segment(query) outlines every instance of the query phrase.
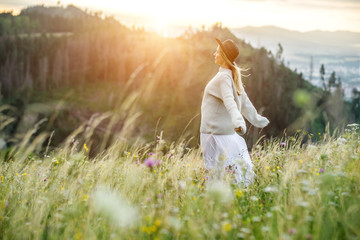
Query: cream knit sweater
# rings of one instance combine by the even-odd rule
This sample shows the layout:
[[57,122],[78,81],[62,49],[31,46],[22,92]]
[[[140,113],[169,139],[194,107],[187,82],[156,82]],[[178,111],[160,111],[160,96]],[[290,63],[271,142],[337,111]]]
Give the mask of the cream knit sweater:
[[255,127],[262,128],[269,124],[269,119],[258,114],[243,88],[241,90],[241,94],[239,97],[236,93],[236,88],[232,78],[232,70],[220,67],[219,72],[210,81],[205,88],[201,108],[201,121],[200,132],[203,133],[219,135],[226,135],[235,133],[235,128],[242,127],[242,131],[241,134],[245,134],[246,130],[246,125],[243,116]]

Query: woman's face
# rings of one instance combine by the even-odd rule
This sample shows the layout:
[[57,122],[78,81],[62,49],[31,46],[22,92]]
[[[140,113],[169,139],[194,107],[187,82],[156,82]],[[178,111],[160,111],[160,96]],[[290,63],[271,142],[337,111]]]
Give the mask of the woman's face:
[[220,54],[220,52],[219,45],[216,50],[213,55],[214,55],[215,60],[215,64],[222,65],[224,62],[224,60]]

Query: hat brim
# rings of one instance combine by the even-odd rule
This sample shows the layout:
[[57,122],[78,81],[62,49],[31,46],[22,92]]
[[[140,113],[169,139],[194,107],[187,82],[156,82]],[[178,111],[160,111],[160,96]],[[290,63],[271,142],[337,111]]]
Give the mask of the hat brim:
[[217,42],[221,49],[224,53],[228,60],[230,61],[230,59],[226,52],[226,51],[221,41],[217,38],[215,38],[216,42]]

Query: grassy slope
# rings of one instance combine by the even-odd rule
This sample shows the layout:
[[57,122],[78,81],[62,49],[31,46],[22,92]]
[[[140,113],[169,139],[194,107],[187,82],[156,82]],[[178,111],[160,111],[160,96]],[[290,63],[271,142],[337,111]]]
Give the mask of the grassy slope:
[[[12,153],[11,158],[1,155],[0,222],[0,239],[48,238],[53,239],[106,239],[110,238],[135,239],[233,239],[237,238],[254,239],[354,239],[359,236],[360,209],[359,198],[360,175],[359,134],[357,129],[353,128],[342,134],[342,139],[327,135],[321,136],[322,142],[301,147],[299,142],[308,133],[300,131],[295,137],[266,141],[264,146],[256,145],[252,150],[251,154],[257,176],[256,182],[247,190],[237,188],[231,184],[231,175],[227,175],[221,186],[207,184],[204,180],[206,176],[203,167],[203,161],[198,149],[186,149],[184,143],[168,144],[160,136],[154,144],[134,144],[128,147],[125,141],[118,141],[102,154],[91,160],[87,156],[87,145],[72,143],[48,154],[44,157],[25,154],[27,147],[18,149]],[[161,164],[151,169],[143,164],[144,159],[149,157],[149,151],[153,152],[151,158],[161,160]],[[279,145],[282,140],[287,146]],[[30,147],[36,144],[35,143],[25,145]]]

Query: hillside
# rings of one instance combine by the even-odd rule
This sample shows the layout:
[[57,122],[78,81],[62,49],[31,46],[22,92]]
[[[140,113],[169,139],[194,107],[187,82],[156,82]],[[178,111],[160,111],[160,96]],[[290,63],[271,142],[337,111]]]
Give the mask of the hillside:
[[[176,141],[182,137],[187,137],[191,146],[196,146],[198,142],[201,98],[205,85],[219,69],[214,63],[212,54],[216,48],[215,38],[225,39],[230,38],[235,40],[240,49],[240,55],[236,62],[243,68],[243,81],[248,95],[260,113],[269,118],[271,124],[266,128],[261,130],[250,127],[245,139],[251,147],[263,134],[267,137],[282,136],[285,130],[287,134],[294,134],[300,129],[315,133],[314,139],[318,139],[317,133],[325,131],[325,126],[329,123],[332,132],[335,128],[342,129],[353,117],[348,103],[344,102],[339,87],[331,93],[311,85],[301,74],[291,70],[284,65],[282,56],[272,54],[264,48],[254,48],[243,40],[235,37],[228,29],[216,24],[208,31],[190,31],[177,38],[166,38],[142,29],[128,29],[112,18],[102,18],[93,13],[87,13],[84,20],[73,19],[59,15],[53,17],[54,8],[41,8],[45,11],[49,10],[49,14],[30,12],[15,16],[4,14],[0,15],[1,24],[16,27],[1,33],[0,76],[2,102],[15,106],[18,110],[6,112],[16,120],[4,130],[5,140],[15,142],[22,139],[28,126],[33,126],[43,118],[47,122],[41,126],[42,130],[54,131],[51,141],[52,145],[57,146],[73,131],[84,124],[97,126],[94,130],[96,134],[91,141],[93,154],[103,149],[125,131],[128,141],[150,141],[163,130],[166,139]],[[103,116],[102,121],[94,122],[94,117]],[[60,32],[70,32],[73,34],[61,35],[52,34]],[[104,138],[108,140],[105,146],[99,144]],[[39,35],[31,35],[37,30],[43,33]],[[74,11],[71,7],[59,11]],[[132,122],[132,128],[126,128]]]

